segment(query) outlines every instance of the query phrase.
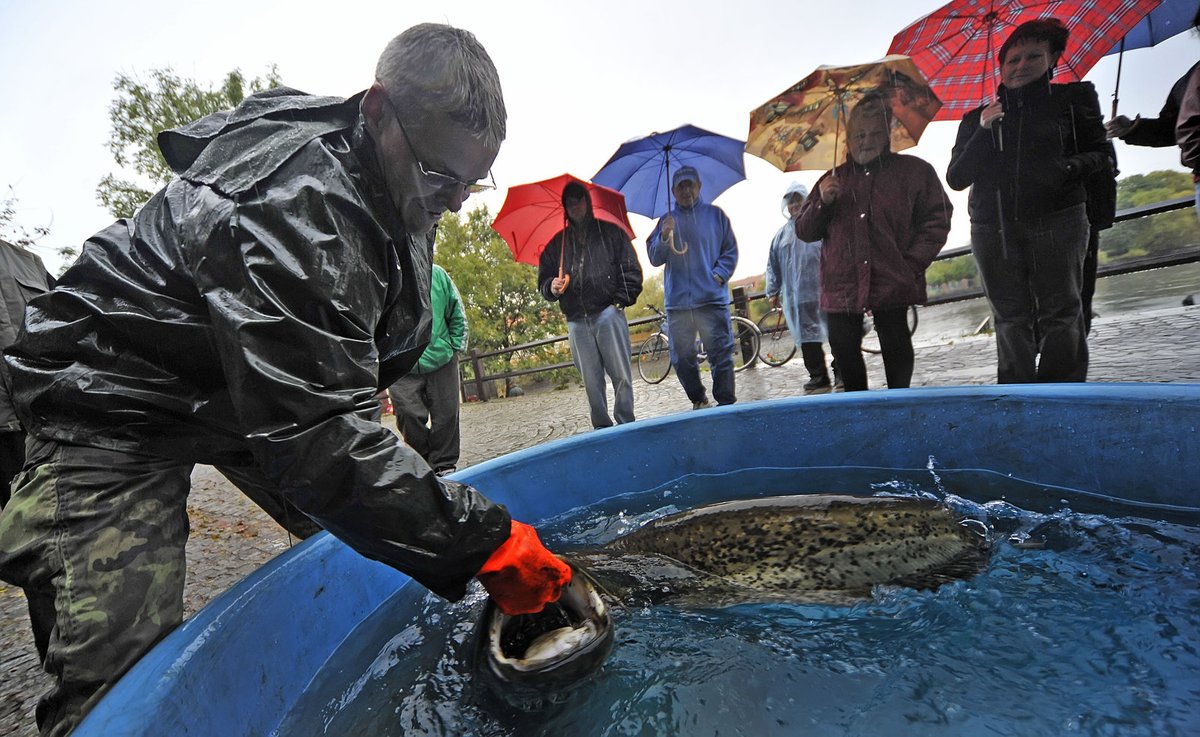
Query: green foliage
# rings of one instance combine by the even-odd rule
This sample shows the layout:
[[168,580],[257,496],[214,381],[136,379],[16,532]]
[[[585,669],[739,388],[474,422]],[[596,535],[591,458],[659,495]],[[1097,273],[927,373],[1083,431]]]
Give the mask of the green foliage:
[[[1186,245],[1200,243],[1200,228],[1193,207],[1119,223],[1101,233],[1100,254],[1101,264],[1144,256],[1156,256],[1170,253]],[[1191,175],[1182,171],[1162,170],[1142,175],[1132,175],[1118,181],[1117,209],[1125,209],[1193,195],[1195,190]]]
[[980,281],[976,264],[973,255],[968,253],[960,256],[934,261],[926,271],[926,278],[931,296],[951,293],[980,286]]
[[163,130],[178,127],[215,112],[235,107],[250,93],[264,90],[281,84],[276,66],[271,66],[265,76],[249,80],[237,69],[229,73],[220,85],[205,87],[195,80],[180,77],[169,68],[152,70],[150,83],[144,83],[131,75],[119,74],[113,83],[117,96],[110,106],[109,115],[112,127],[108,144],[117,165],[136,174],[141,183],[110,174],[102,179],[97,189],[98,200],[117,218],[129,217],[152,196],[152,190],[168,183],[173,175],[157,145],[156,136]]
[[[435,259],[453,278],[461,294],[469,328],[470,347],[481,353],[515,346],[566,333],[566,322],[559,308],[545,300],[536,287],[536,267],[515,262],[507,245],[490,226],[491,217],[486,207],[480,207],[462,216],[450,213],[443,216],[437,232]],[[508,372],[527,367],[569,361],[566,344],[562,343],[507,354],[485,363],[485,373]]]

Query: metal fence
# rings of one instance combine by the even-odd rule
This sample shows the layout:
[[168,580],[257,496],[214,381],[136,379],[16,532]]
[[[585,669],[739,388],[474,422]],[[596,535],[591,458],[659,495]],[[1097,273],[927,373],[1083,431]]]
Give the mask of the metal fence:
[[[487,402],[490,385],[517,377],[574,367],[571,361],[550,363],[516,370],[489,374],[484,371],[484,359],[531,350],[569,340],[567,335],[559,335],[511,347],[482,352],[472,349],[460,359],[460,375],[463,375],[462,388],[464,399],[470,394],[468,387],[474,387],[474,397]],[[1180,265],[1200,261],[1200,245],[1189,245],[1165,255],[1129,259],[1099,267],[1097,271],[1098,278],[1145,270]],[[1183,209],[1194,204],[1193,197],[1185,197],[1122,210],[1116,214],[1116,223]],[[734,312],[748,316],[750,303],[767,297],[763,292],[749,293],[741,287],[732,289]],[[975,287],[929,298],[928,306],[984,297],[982,288]],[[960,247],[941,251],[934,261],[971,255],[970,247]],[[648,316],[629,321],[631,330],[662,320],[657,316]],[[469,369],[469,376],[463,369]]]

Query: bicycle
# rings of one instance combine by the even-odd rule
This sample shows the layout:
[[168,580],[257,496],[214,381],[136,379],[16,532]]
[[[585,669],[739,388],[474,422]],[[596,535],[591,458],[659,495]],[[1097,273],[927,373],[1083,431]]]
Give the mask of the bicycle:
[[[657,314],[659,318],[656,331],[642,342],[637,352],[638,371],[645,382],[657,385],[667,378],[672,368],[669,356],[670,339],[666,329],[667,315],[654,305],[646,304],[650,309]],[[731,319],[734,335],[735,348],[734,353],[734,372],[740,372],[754,364],[759,357],[761,336],[758,328],[752,320],[734,314]],[[698,341],[698,359],[703,362],[707,360],[707,353]]]
[[[761,336],[761,344],[759,356],[764,362],[773,367],[781,366],[788,362],[796,353],[796,345],[788,327],[781,308],[773,308],[762,316],[757,323]],[[875,355],[880,353],[878,338],[873,329],[873,322],[870,316],[864,316],[864,339],[862,345],[862,352]],[[915,334],[919,321],[918,311],[916,305],[910,305],[908,313],[908,324],[910,335]]]

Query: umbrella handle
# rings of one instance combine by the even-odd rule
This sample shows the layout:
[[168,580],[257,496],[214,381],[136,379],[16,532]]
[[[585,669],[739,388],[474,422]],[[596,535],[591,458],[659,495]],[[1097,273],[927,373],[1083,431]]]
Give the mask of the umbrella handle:
[[1113,95],[1113,100],[1111,110],[1110,120],[1116,118],[1117,114],[1119,99],[1119,88],[1125,41],[1124,35],[1121,40],[1118,58],[1118,68],[1116,73],[1116,77]]

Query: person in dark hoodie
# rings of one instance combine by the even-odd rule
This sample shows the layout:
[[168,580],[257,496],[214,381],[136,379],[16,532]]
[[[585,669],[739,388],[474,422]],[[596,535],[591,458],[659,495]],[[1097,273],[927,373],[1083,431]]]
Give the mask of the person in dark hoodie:
[[[635,303],[642,290],[642,270],[630,239],[617,225],[595,218],[591,198],[585,185],[573,180],[564,187],[561,200],[567,225],[553,237],[539,258],[538,288],[548,301],[558,302],[568,322],[568,332],[573,361],[583,380],[589,404],[591,424],[597,429],[635,421],[630,336],[624,308]],[[613,415],[608,414],[605,375],[612,381],[614,396]]]
[[470,486],[440,478],[399,436],[374,420],[377,393],[410,370],[430,341],[431,230],[445,211],[456,211],[488,175],[505,134],[506,113],[495,66],[473,34],[448,26],[422,23],[393,38],[380,57],[372,87],[350,98],[317,97],[282,88],[247,97],[240,106],[159,135],[160,149],[178,175],[136,213],[93,236],[53,290],[30,301],[23,332],[4,357],[12,379],[15,407],[29,434],[27,461],[0,516],[0,577],[25,590],[44,667],[57,681],[36,707],[42,737],[67,735],[117,679],[182,620],[189,478],[195,463],[213,465],[290,531],[303,537],[322,527],[364,556],[392,565],[442,597],[458,600],[476,578],[507,614],[536,612],[557,598],[571,570],[541,545],[535,532]]
[[969,206],[972,248],[993,314],[998,356],[997,383],[1086,381],[1088,358],[1082,292],[1090,226],[1087,209],[1089,177],[1111,176],[1113,165],[1095,89],[1091,83],[1051,84],[1051,77],[1070,34],[1065,25],[1054,19],[1039,19],[1019,25],[999,49],[1001,82],[996,99],[967,113],[961,122],[945,179],[955,191],[970,187]]

